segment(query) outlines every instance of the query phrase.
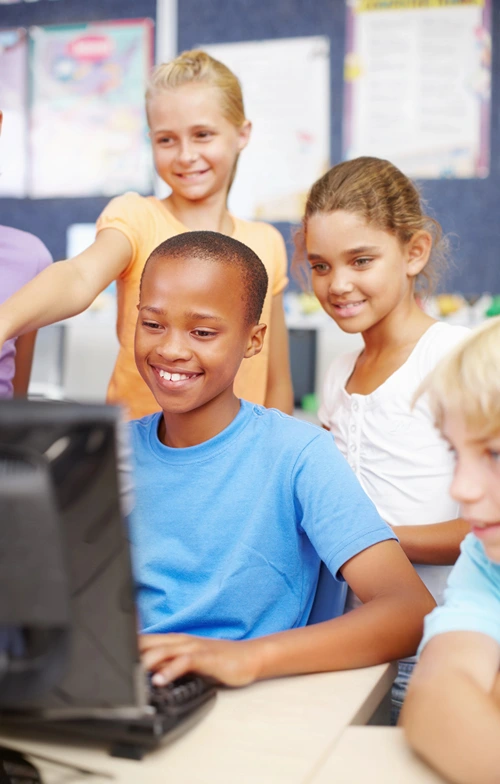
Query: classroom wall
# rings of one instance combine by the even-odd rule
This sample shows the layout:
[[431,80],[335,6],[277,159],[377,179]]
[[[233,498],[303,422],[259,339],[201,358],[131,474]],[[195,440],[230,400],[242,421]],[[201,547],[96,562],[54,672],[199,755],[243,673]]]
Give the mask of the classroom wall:
[[[44,241],[55,259],[65,258],[66,253],[66,231],[68,226],[74,223],[94,222],[109,201],[109,196],[98,198],[14,199],[0,198],[0,223],[34,233]],[[32,25],[63,24],[130,18],[145,18],[156,19],[156,0],[93,0],[39,0],[39,2],[23,2],[10,5],[0,5],[0,27],[28,27]],[[79,154],[76,148],[75,156]]]
[[[500,293],[500,163],[500,52],[495,50],[500,44],[500,3],[493,2],[493,64],[491,153],[490,176],[482,180],[443,180],[422,182],[422,191],[436,217],[451,236],[454,262],[441,286],[442,289],[459,290],[467,294],[487,291]],[[179,0],[178,23],[179,50],[202,44],[304,35],[328,35],[331,40],[331,102],[332,162],[340,161],[341,152],[341,121],[345,7],[344,0],[217,0]],[[21,200],[0,199],[0,222],[35,232],[46,242],[57,259],[64,255],[66,226],[70,223],[94,221],[109,199]],[[22,3],[0,7],[0,25],[9,26],[144,16],[155,17],[155,0],[72,0],[41,0],[36,3]],[[277,224],[290,245],[290,225]]]

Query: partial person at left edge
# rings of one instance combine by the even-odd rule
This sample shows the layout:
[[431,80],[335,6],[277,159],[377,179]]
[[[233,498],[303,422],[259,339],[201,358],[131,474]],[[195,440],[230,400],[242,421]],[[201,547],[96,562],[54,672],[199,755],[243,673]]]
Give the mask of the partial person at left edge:
[[[53,262],[50,253],[42,241],[32,234],[0,224],[0,303],[3,302]],[[0,398],[20,397],[27,396],[37,331],[32,331],[16,338],[11,338],[4,343],[0,353]],[[0,109],[0,133],[4,114]]]

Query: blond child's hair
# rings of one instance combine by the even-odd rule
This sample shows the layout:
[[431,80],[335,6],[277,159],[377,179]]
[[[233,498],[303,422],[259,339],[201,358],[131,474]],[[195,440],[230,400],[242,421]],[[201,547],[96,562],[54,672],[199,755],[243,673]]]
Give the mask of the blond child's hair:
[[479,438],[487,438],[500,434],[500,317],[494,317],[477,329],[449,353],[424,380],[418,390],[415,399],[426,393],[437,426],[441,429],[445,415],[449,412],[457,413],[464,417],[468,427],[473,428]]
[[312,216],[341,210],[358,215],[370,225],[393,234],[403,246],[420,230],[428,231],[432,238],[432,249],[429,261],[417,278],[416,285],[422,293],[429,293],[434,289],[448,253],[448,244],[440,225],[435,219],[425,214],[423,201],[414,183],[395,166],[387,160],[365,156],[337,164],[314,183],[308,195],[302,224],[295,236],[295,252],[291,269],[305,288],[310,288],[310,274],[306,250],[307,223]]
[[229,68],[202,50],[190,50],[183,52],[169,62],[158,65],[153,71],[148,82],[146,93],[146,108],[155,96],[162,92],[192,83],[201,83],[216,88],[220,91],[221,109],[225,118],[239,129],[246,120],[241,86],[239,80]]

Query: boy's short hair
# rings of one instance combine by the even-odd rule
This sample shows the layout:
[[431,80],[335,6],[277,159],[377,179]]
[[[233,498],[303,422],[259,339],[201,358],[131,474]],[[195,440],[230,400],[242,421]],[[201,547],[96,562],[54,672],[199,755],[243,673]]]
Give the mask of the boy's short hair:
[[249,325],[258,323],[261,315],[268,285],[268,276],[264,265],[256,253],[240,241],[217,232],[209,231],[189,231],[175,236],[163,242],[153,250],[146,262],[141,279],[141,285],[149,261],[161,258],[176,260],[189,257],[235,267],[239,270],[244,291],[245,309],[245,321]]
[[485,438],[500,434],[500,316],[487,321],[444,357],[432,372],[425,378],[417,392],[415,399],[426,393],[437,426],[441,429],[446,412],[460,413],[465,418],[467,425],[477,430],[478,437]]

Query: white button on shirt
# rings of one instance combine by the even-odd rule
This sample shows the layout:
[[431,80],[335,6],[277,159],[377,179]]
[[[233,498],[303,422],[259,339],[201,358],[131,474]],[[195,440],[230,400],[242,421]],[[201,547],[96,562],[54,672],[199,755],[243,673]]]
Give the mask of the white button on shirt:
[[[365,491],[375,504],[382,518],[392,525],[430,524],[453,519],[459,516],[459,507],[448,494],[453,472],[453,458],[446,444],[435,428],[426,401],[420,398],[412,411],[411,404],[418,385],[444,354],[469,334],[468,328],[438,322],[432,325],[420,339],[407,361],[370,395],[351,395],[344,390],[360,352],[339,356],[330,366],[325,379],[319,419],[333,433],[337,445],[349,462]],[[423,565],[416,569],[439,603],[451,567]]]

